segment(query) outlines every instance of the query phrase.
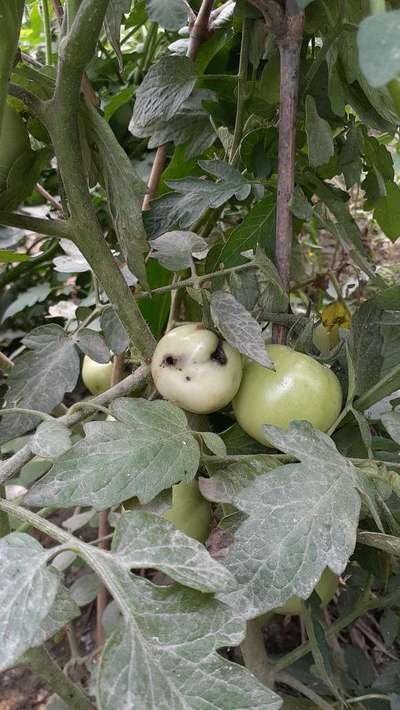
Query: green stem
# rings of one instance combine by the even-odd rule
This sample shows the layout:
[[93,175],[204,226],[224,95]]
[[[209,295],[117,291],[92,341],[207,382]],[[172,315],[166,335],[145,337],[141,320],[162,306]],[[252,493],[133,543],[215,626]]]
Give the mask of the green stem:
[[246,635],[240,647],[246,668],[262,683],[268,687],[272,687],[273,683],[273,672],[269,666],[268,659],[266,652],[263,634],[263,627],[265,624],[265,618],[261,616],[247,621],[246,630]]
[[93,404],[95,403],[81,401],[76,403],[70,407],[67,414],[73,414],[80,411],[82,409],[88,409],[92,411],[100,411],[107,415],[111,415],[111,411],[105,407],[99,404]]
[[[8,514],[4,512],[0,512],[0,538],[4,537],[10,533],[10,527],[9,518]],[[0,498],[5,497],[5,486],[0,484]]]
[[48,0],[40,0],[40,4],[42,13],[44,29],[45,33],[46,55],[46,64],[50,66],[52,65],[52,44],[51,33],[50,16],[49,11]]
[[12,407],[8,408],[0,409],[0,416],[11,414],[19,413],[23,414],[32,415],[42,419],[44,421],[50,421],[52,422],[57,420],[50,415],[38,410],[29,409],[29,408]]
[[156,295],[160,295],[182,288],[207,281],[216,278],[243,271],[258,268],[254,263],[249,263],[247,264],[243,264],[235,267],[231,267],[207,274],[196,276],[196,278],[190,277],[186,279],[155,289],[150,292],[139,292],[134,296],[138,300],[150,298]]
[[339,415],[334,423],[328,431],[328,435],[331,436],[337,428],[342,420],[344,419],[351,410],[352,409],[351,404],[348,404],[342,411]]
[[104,305],[99,305],[95,307],[95,308],[88,316],[88,317],[83,321],[82,322],[74,333],[74,338],[79,333],[98,317],[98,315],[108,306]]
[[[364,701],[378,699],[376,700],[381,700],[391,703],[391,698],[386,695],[376,693],[368,694],[354,698],[347,698],[346,703],[347,705],[364,702]],[[335,705],[336,707],[336,702]]]
[[[43,518],[47,518],[54,510],[54,507],[46,507],[40,510],[35,514]],[[16,532],[23,533],[25,533],[29,531],[32,527],[33,526],[29,523],[24,522],[16,528]]]
[[45,648],[45,646],[31,649],[25,653],[19,663],[28,666],[34,675],[41,679],[44,683],[52,692],[56,694],[66,703],[68,707],[74,710],[95,710],[95,706],[90,701],[80,688],[71,681],[63,672]]
[[52,539],[61,544],[66,544],[74,548],[79,541],[72,534],[65,531],[39,515],[23,507],[4,499],[0,499],[0,510],[7,513],[12,516],[47,535]]
[[3,211],[0,211],[0,224],[6,226],[30,230],[37,233],[60,238],[67,238],[71,239],[70,227],[68,222],[60,220],[53,220],[42,218],[38,218],[23,214]]
[[51,259],[57,251],[59,247],[58,242],[56,241],[51,243],[50,247],[38,256],[33,258],[29,261],[21,263],[14,267],[6,269],[5,271],[0,274],[0,290],[10,283],[12,283],[30,271],[36,269],[38,265]]
[[290,687],[306,697],[312,701],[313,705],[317,706],[323,710],[332,710],[332,705],[319,696],[316,692],[288,673],[282,672],[277,676],[276,681],[284,684]]
[[238,153],[241,141],[244,122],[244,114],[247,97],[247,76],[249,59],[250,41],[250,30],[252,23],[249,18],[244,18],[243,23],[240,54],[239,69],[237,80],[237,103],[236,116],[233,140],[230,155],[230,163],[235,164],[238,160]]
[[137,68],[136,77],[136,83],[139,83],[141,78],[146,71],[147,68],[151,62],[153,54],[154,48],[154,42],[157,38],[158,26],[156,23],[151,23],[149,28],[144,42],[142,54]]
[[144,359],[151,358],[155,345],[154,338],[135,301],[106,242],[91,199],[84,170],[80,139],[78,118],[81,80],[84,69],[93,56],[108,4],[108,0],[86,0],[80,6],[67,36],[64,40],[60,58],[55,94],[52,100],[46,104],[44,121],[51,136],[65,190],[71,216],[71,232],[74,236],[74,241],[96,274],[111,302],[116,308],[118,316],[126,329],[132,344]]
[[[326,637],[328,641],[341,631],[352,623],[359,617],[371,610],[386,608],[399,604],[400,590],[398,589],[388,595],[377,600],[367,601],[362,600],[355,608],[333,623],[326,631]],[[306,642],[292,651],[276,662],[273,667],[275,674],[288,667],[312,651],[310,642]]]

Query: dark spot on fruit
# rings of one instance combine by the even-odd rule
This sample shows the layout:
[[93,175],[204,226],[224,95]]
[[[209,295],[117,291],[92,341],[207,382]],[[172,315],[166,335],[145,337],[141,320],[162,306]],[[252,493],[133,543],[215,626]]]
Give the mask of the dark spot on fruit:
[[186,378],[186,381],[191,381],[191,378],[188,376],[186,376],[185,380]]
[[217,346],[214,352],[211,354],[210,359],[213,360],[217,361],[220,365],[224,365],[227,364],[227,357],[223,348],[222,340],[220,339],[219,338]]
[[176,359],[172,356],[170,355],[166,355],[168,356],[165,356],[162,364],[166,365],[170,367],[176,366],[175,365],[176,363]]

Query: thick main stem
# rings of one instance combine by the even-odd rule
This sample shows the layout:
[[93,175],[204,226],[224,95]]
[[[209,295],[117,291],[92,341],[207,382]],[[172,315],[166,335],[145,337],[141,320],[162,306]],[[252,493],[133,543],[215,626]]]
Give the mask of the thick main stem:
[[265,618],[260,616],[254,619],[247,621],[246,632],[246,636],[240,647],[245,665],[256,677],[260,682],[269,687],[273,686],[273,672],[268,666],[268,662],[263,633],[263,627],[265,624]]
[[45,105],[44,120],[51,136],[64,186],[70,212],[70,221],[72,238],[96,274],[110,300],[116,308],[119,317],[127,331],[131,342],[143,358],[150,359],[155,346],[154,339],[117,265],[105,240],[91,200],[84,169],[80,141],[78,117],[80,101],[81,80],[84,69],[94,53],[97,39],[100,33],[109,0],[84,0],[76,6],[77,12],[69,31],[60,48],[60,57],[55,96]]
[[[280,54],[280,115],[279,138],[278,182],[276,221],[276,263],[285,290],[289,291],[290,267],[293,232],[293,218],[291,210],[291,202],[294,190],[295,161],[296,117],[299,79],[299,72],[300,52],[304,19],[303,13],[298,11],[290,15],[293,3],[287,0],[286,28],[284,33],[277,38]],[[273,342],[286,343],[286,331],[284,327],[278,325],[273,332]]]

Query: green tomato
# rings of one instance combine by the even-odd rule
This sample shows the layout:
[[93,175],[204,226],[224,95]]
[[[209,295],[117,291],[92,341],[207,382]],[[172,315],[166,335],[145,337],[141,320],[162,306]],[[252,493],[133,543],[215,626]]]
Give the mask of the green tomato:
[[239,424],[245,432],[264,445],[268,445],[268,441],[263,431],[263,425],[272,425],[286,429],[292,420],[307,420],[315,427],[326,432],[338,417],[342,404],[342,390],[336,375],[327,367],[319,363],[311,357],[282,345],[267,345],[267,351],[275,367],[275,371],[262,367],[259,363],[251,362],[245,367],[240,388],[233,402],[234,411]]
[[162,516],[167,520],[174,524],[177,529],[200,542],[205,542],[209,534],[209,530],[211,517],[211,505],[201,494],[196,480],[189,483],[181,483],[172,487],[172,507]]
[[82,368],[82,379],[86,387],[92,395],[98,395],[104,392],[111,387],[112,367],[112,362],[104,364],[93,361],[87,354],[84,358]]
[[190,412],[201,414],[214,412],[228,404],[238,391],[242,374],[242,363],[240,353],[212,331],[205,329],[201,323],[190,323],[173,329],[161,338],[155,350],[152,361],[151,370],[156,388],[163,397]]
[[[333,599],[338,587],[338,577],[328,568],[326,568],[323,573],[315,589],[324,607]],[[303,612],[303,600],[296,596],[293,596],[281,607],[274,610],[275,613],[283,615],[301,615]]]
[[14,162],[24,153],[30,149],[30,145],[29,136],[24,122],[17,111],[12,107],[6,103],[4,109],[3,119],[0,134],[0,191],[5,188],[8,174]]

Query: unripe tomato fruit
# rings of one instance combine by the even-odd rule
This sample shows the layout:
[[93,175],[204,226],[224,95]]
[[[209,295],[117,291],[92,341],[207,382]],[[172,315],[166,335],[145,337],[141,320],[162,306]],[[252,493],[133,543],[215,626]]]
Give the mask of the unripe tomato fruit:
[[174,524],[177,529],[200,542],[205,542],[209,534],[209,530],[211,517],[211,505],[201,494],[199,490],[197,481],[192,481],[189,483],[180,483],[172,487],[172,507],[162,516],[167,520]]
[[156,388],[163,397],[190,412],[201,414],[214,412],[228,404],[238,391],[242,374],[242,365],[240,353],[212,331],[205,329],[201,323],[190,323],[173,329],[161,338],[155,350],[152,361],[151,370]]
[[262,444],[268,445],[268,440],[263,431],[263,425],[272,425],[286,429],[292,420],[307,420],[315,427],[326,432],[338,417],[342,404],[342,390],[336,375],[327,367],[319,363],[311,357],[282,345],[267,345],[267,352],[275,366],[275,371],[265,368],[254,362],[248,363],[244,369],[241,385],[237,394],[233,401],[233,407],[238,422],[244,431]]
[[[337,590],[338,584],[338,577],[328,568],[326,568],[323,573],[315,589],[324,607],[332,600]],[[293,596],[281,607],[274,610],[275,613],[283,615],[301,615],[303,612],[303,602],[298,596]]]
[[12,107],[6,103],[4,107],[4,111],[2,123],[0,131],[0,191],[5,188],[9,171],[13,164],[22,154],[30,149],[30,145],[29,136],[24,122],[17,111]]
[[96,362],[86,355],[83,360],[82,371],[82,379],[86,387],[92,395],[98,395],[104,392],[111,387],[112,367],[112,362],[104,364]]

